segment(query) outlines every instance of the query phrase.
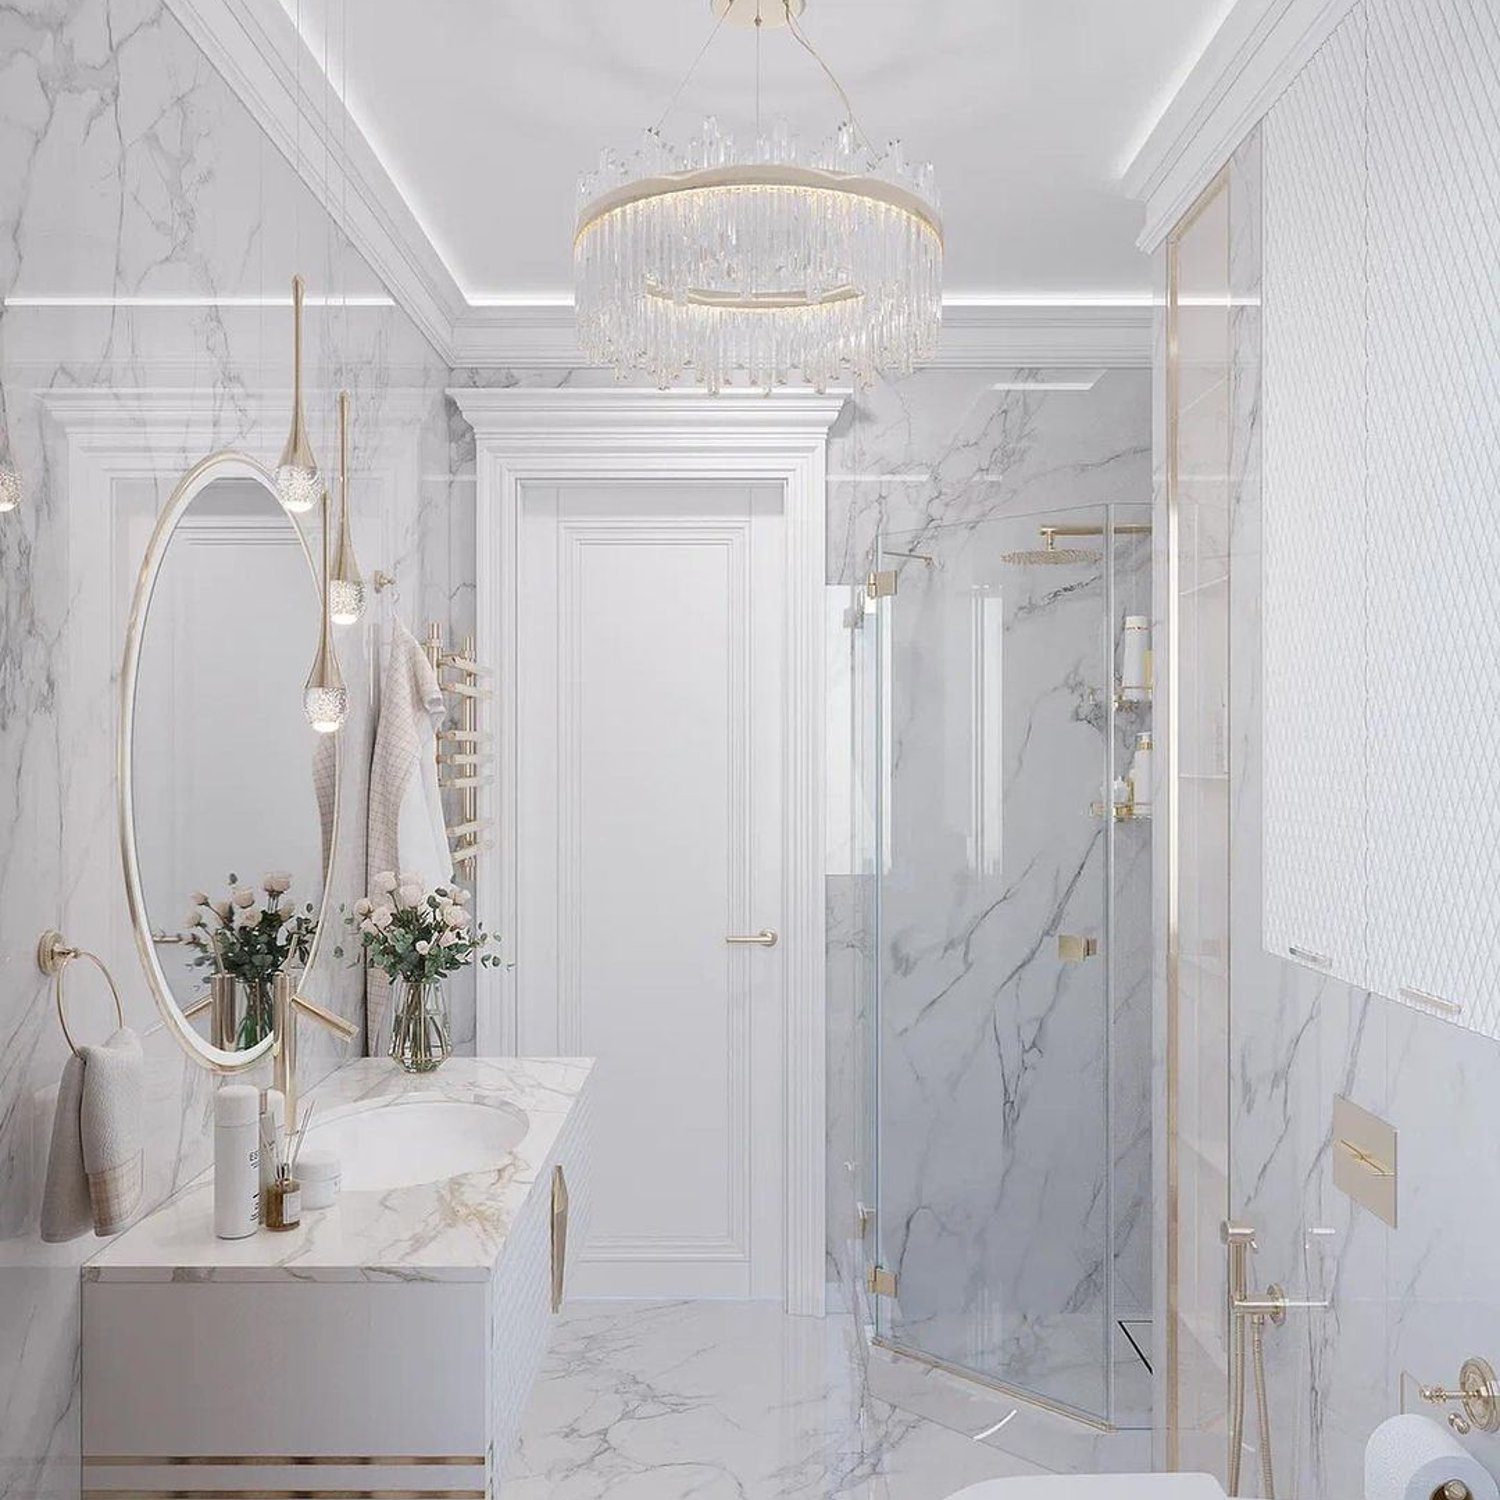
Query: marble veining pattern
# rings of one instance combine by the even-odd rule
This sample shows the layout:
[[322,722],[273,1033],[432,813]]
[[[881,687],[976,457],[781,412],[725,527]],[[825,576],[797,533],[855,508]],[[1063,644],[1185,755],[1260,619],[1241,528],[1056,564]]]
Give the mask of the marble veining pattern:
[[[203,448],[241,446],[272,462],[284,437],[290,366],[290,315],[285,310],[225,307],[0,307],[0,403],[23,483],[23,506],[0,521],[0,907],[0,1419],[0,1497],[78,1495],[78,1268],[100,1242],[43,1247],[35,1234],[51,1102],[64,1054],[46,983],[32,961],[37,933],[54,925],[112,959],[132,1024],[146,1033],[148,1202],[156,1202],[194,1177],[208,1162],[213,1083],[160,1031],[133,953],[108,949],[121,901],[112,786],[114,681],[79,670],[86,641],[111,628],[106,581],[87,571],[79,539],[105,529],[106,494],[75,504],[54,396],[105,388],[125,393],[112,425],[150,453],[130,404],[134,391],[175,392],[209,430]],[[379,284],[159,0],[6,0],[0,7],[0,299],[22,291],[102,296],[281,294],[299,269],[316,292],[373,293]],[[428,600],[420,565],[421,512],[444,503],[449,455],[446,366],[395,308],[310,310],[307,369],[313,425],[329,419],[335,389],[355,395],[355,532],[366,572],[380,565],[401,578],[410,617],[447,604]],[[346,670],[357,708],[345,741],[350,804],[358,805],[368,674],[352,644]],[[362,981],[330,949],[319,983],[324,999],[357,1020],[362,1016]],[[356,805],[334,878],[339,899],[353,900],[363,881]],[[393,484],[382,446],[398,415],[409,430],[410,483]],[[149,481],[159,506],[180,472],[181,431],[152,435],[172,456]],[[309,1033],[302,1065],[308,1081],[327,1071],[341,1053]]]
[[348,1106],[378,1111],[416,1098],[516,1106],[527,1113],[527,1132],[514,1149],[487,1169],[428,1183],[382,1191],[344,1191],[331,1209],[307,1213],[297,1230],[225,1241],[212,1234],[212,1173],[206,1174],[110,1243],[85,1265],[84,1276],[93,1280],[380,1280],[388,1278],[487,1281],[535,1184],[548,1178],[563,1130],[593,1071],[590,1061],[577,1059],[452,1059],[436,1074],[408,1075],[387,1059],[358,1059],[334,1072],[308,1095],[321,1119]]
[[774,1303],[581,1303],[565,1310],[525,1420],[503,1492],[507,1500],[853,1500],[939,1500],[985,1478],[1039,1474],[1045,1469],[967,1433],[912,1415],[868,1393],[849,1315],[835,1314],[824,1320],[789,1318]]

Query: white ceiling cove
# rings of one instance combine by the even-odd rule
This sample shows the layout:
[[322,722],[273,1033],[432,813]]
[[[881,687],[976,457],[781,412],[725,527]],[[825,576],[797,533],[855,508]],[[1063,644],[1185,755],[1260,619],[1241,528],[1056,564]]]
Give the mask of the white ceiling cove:
[[[910,154],[937,164],[947,240],[946,282],[949,302],[1138,302],[1150,294],[1150,262],[1136,247],[1143,209],[1127,197],[1120,178],[1230,9],[1224,0],[811,0],[802,26],[848,89],[863,126],[877,142],[899,135]],[[657,121],[714,27],[706,0],[373,0],[280,0],[470,306],[543,304],[571,299],[570,247],[577,178],[605,145],[628,151],[645,127]],[[754,33],[721,27],[667,121],[669,132],[685,138],[708,112],[737,134],[752,128],[756,63]],[[837,123],[841,107],[815,62],[782,30],[760,41],[764,116],[785,115],[804,138],[821,138]]]

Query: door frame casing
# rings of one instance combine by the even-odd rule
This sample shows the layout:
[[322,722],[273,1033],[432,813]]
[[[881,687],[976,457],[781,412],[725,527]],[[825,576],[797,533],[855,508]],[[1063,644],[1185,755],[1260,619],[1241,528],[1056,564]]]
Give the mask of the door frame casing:
[[[808,391],[724,392],[509,388],[458,388],[448,392],[476,433],[476,651],[495,671],[493,785],[482,790],[481,816],[491,820],[493,857],[479,862],[475,909],[486,929],[501,935],[500,954],[514,960],[520,851],[516,838],[519,662],[520,521],[523,486],[691,481],[781,485],[785,498],[785,607],[782,950],[785,973],[783,1068],[785,1235],[785,1304],[789,1313],[819,1316],[824,1312],[826,1233],[826,960],[824,778],[826,451],[829,431],[847,397]],[[477,973],[476,1047],[480,1055],[514,1055],[517,1043],[517,987],[509,964]]]

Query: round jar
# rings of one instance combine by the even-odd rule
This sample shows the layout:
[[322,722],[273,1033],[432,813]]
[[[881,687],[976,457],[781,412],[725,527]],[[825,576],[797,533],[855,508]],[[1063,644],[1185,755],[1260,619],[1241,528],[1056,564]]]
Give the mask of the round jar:
[[341,1185],[341,1165],[339,1160],[330,1150],[311,1149],[302,1151],[298,1158],[297,1171],[302,1191],[302,1209],[317,1210],[331,1207],[337,1199]]

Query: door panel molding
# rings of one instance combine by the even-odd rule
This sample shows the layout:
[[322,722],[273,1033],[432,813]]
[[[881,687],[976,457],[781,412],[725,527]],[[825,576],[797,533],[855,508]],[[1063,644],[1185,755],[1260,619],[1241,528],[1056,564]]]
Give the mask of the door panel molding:
[[[522,486],[576,482],[727,481],[782,485],[785,498],[785,770],[782,818],[785,865],[781,944],[785,981],[783,1094],[785,1133],[785,1301],[789,1312],[821,1316],[825,1305],[825,1180],[824,615],[827,435],[846,398],[803,391],[706,393],[599,389],[459,388],[449,393],[476,432],[477,651],[497,667],[497,773],[487,809],[497,831],[497,857],[477,881],[476,910],[508,958],[517,915],[517,823],[519,523]],[[480,972],[476,1044],[481,1054],[514,1054],[518,1032],[514,975],[504,967]]]

